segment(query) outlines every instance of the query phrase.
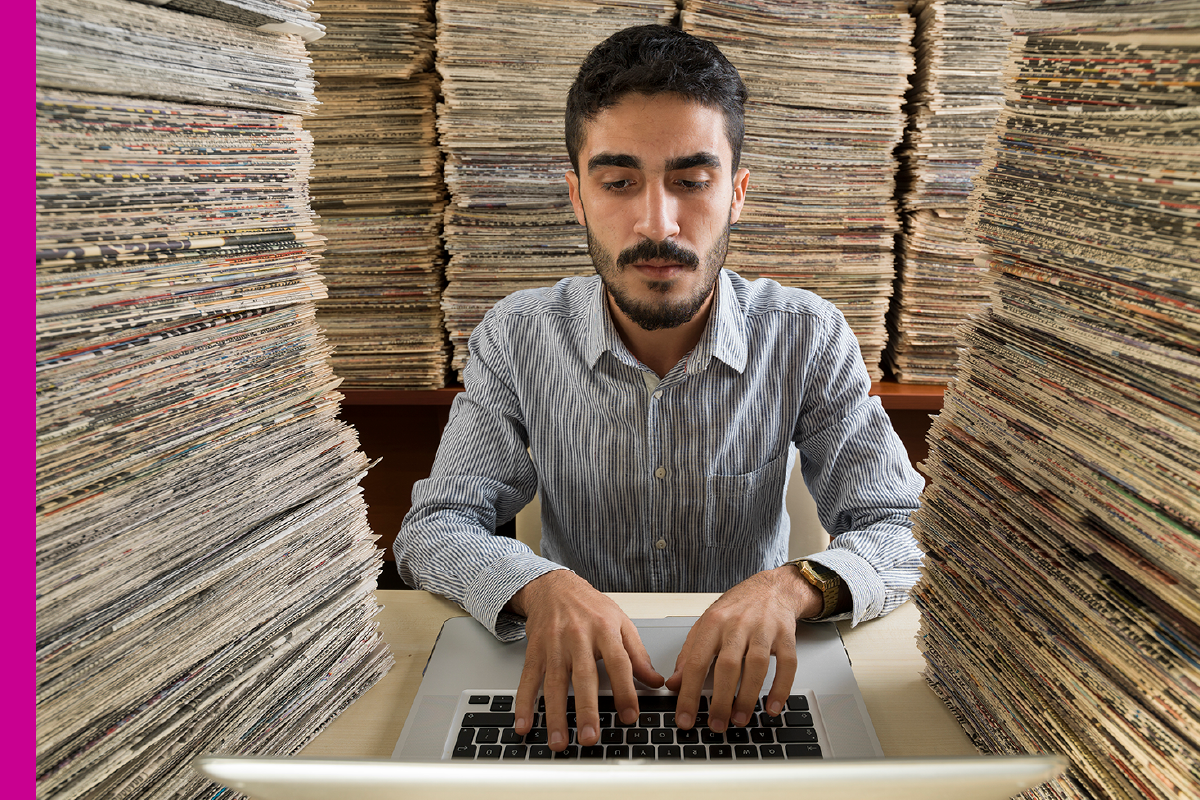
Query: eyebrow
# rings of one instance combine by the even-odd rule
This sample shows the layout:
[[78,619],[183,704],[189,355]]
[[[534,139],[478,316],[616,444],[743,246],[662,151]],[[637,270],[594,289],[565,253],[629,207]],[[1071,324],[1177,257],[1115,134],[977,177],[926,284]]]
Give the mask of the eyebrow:
[[[677,157],[667,160],[665,171],[669,172],[690,169],[696,167],[708,167],[719,168],[721,163],[718,155],[708,152],[700,152],[689,155]],[[641,170],[642,166],[641,160],[634,156],[626,154],[606,153],[600,153],[591,157],[588,162],[588,171],[605,167],[627,168]]]

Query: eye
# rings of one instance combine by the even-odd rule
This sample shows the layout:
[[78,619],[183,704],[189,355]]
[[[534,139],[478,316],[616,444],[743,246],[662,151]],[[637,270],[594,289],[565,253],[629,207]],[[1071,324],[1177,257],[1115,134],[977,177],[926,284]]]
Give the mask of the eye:
[[693,192],[701,191],[708,188],[709,184],[709,181],[697,180],[699,181],[680,179],[678,182],[686,191]]
[[602,182],[601,187],[604,191],[619,192],[629,188],[631,181],[627,179],[618,180],[609,182]]

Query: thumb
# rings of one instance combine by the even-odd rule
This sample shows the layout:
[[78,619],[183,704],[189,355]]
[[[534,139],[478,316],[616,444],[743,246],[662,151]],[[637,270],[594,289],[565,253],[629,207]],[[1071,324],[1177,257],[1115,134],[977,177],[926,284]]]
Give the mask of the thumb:
[[653,688],[661,687],[665,680],[654,668],[648,653],[632,621],[622,626],[622,634],[624,647],[630,659],[633,675],[640,682]]

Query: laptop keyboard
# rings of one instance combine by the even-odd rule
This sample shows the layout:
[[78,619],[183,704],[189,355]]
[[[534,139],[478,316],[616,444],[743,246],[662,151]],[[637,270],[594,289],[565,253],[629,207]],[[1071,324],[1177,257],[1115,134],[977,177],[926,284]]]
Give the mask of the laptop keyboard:
[[568,696],[568,747],[559,753],[549,749],[545,721],[544,697],[540,699],[532,730],[522,737],[513,730],[515,691],[505,692],[469,691],[463,693],[456,714],[461,726],[450,733],[445,754],[448,758],[484,760],[641,759],[664,761],[789,759],[822,757],[815,700],[811,693],[791,695],[778,718],[761,711],[764,698],[760,699],[749,723],[743,727],[732,726],[718,734],[707,727],[709,691],[702,695],[696,723],[691,730],[679,730],[674,722],[675,695],[639,695],[639,719],[630,726],[619,721],[611,693],[600,693],[600,739],[597,745],[582,746],[577,743],[574,696]]

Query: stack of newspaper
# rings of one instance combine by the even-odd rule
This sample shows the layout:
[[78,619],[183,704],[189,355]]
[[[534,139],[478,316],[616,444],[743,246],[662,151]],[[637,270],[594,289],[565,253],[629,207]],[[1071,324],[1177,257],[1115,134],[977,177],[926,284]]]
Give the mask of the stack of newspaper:
[[454,349],[451,366],[460,373],[467,359],[467,338],[493,303],[518,289],[549,285],[562,278],[592,272],[584,232],[573,215],[564,176],[570,168],[563,139],[563,118],[567,92],[588,50],[616,31],[635,24],[669,24],[676,14],[675,0],[496,0],[484,4],[470,0],[441,0],[437,4],[437,69],[443,80],[437,123],[445,159],[445,179],[452,198],[445,217],[444,239],[449,256],[443,304],[446,326]]
[[306,197],[313,145],[298,116],[316,104],[301,37],[121,0],[41,0],[38,5],[37,458],[37,778],[39,798],[210,797],[216,790],[187,766],[197,752],[292,753],[388,669],[392,658],[375,633],[373,585],[381,563],[357,484],[368,466],[353,431],[337,420],[339,396],[313,305],[325,292],[314,267],[321,241]]
[[905,131],[904,96],[914,64],[911,42],[914,26],[904,0],[848,0],[844,2],[771,0],[750,3],[727,0],[684,0],[681,21],[685,31],[716,42],[741,73],[750,92],[742,164],[750,170],[750,186],[744,210],[731,235],[727,265],[750,278],[763,276],[816,292],[840,307],[859,340],[864,361],[873,379],[881,378],[880,360],[887,336],[885,323],[895,272],[893,241],[900,226],[894,198],[896,163],[893,151]]
[[955,330],[970,314],[978,312],[988,297],[981,281],[987,270],[974,262],[982,250],[964,220],[973,179],[1001,106],[1001,72],[1010,36],[1000,14],[1007,0],[915,0],[911,10],[917,20],[917,68],[910,97],[908,130],[902,154],[901,185],[905,227],[899,250],[899,278],[891,310],[888,361],[895,379],[903,383],[946,383],[953,375],[957,356]]
[[1015,31],[1004,72],[1004,104],[968,219],[984,246],[990,271],[992,308],[963,330],[961,366],[930,433],[929,484],[916,519],[917,536],[928,553],[926,575],[917,590],[928,679],[981,747],[990,752],[1057,752],[1071,757],[1070,774],[1041,797],[1156,798],[1200,797],[1200,319],[1200,243],[1195,234],[1200,195],[1200,14],[1193,3],[1154,6],[1103,0],[1078,0],[1064,13],[1053,0],[1027,0],[1006,15]]
[[445,194],[434,124],[438,78],[432,70],[434,34],[431,0],[400,2],[362,2],[358,0],[318,0],[314,5],[328,34],[310,47],[321,106],[305,123],[316,143],[312,183],[313,207],[321,215],[320,232],[328,240],[320,268],[330,296],[318,303],[319,321],[334,346],[334,368],[347,389],[433,389],[445,386],[448,352],[440,310],[443,265],[440,234]]

